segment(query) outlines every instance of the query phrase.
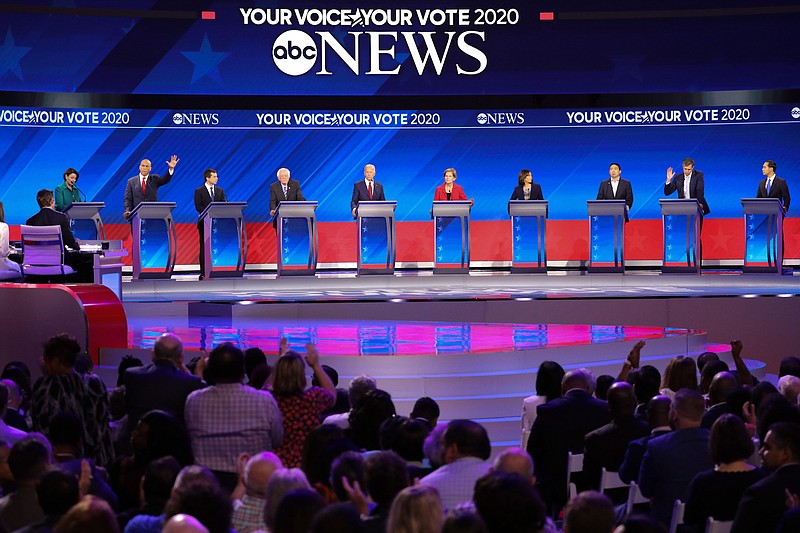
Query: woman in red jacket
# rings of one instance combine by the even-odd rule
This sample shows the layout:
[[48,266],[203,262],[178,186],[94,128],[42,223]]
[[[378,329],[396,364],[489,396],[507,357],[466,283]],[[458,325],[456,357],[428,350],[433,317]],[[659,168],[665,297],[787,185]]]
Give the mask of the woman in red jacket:
[[435,189],[434,201],[467,200],[468,200],[464,192],[463,188],[455,183],[457,176],[456,170],[453,168],[449,168],[444,171],[444,183]]

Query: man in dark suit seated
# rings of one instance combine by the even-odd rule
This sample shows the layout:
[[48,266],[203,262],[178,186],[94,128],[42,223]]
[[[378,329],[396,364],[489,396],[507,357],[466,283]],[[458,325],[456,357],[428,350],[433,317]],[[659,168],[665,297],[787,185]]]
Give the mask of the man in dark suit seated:
[[712,380],[709,390],[709,407],[703,416],[700,426],[710,430],[716,420],[723,415],[730,412],[730,407],[726,401],[729,394],[738,388],[738,382],[732,373],[723,371],[716,374]]
[[[286,201],[306,201],[301,190],[299,181],[290,179],[290,170],[286,168],[280,168],[277,173],[278,181],[270,185],[270,216],[274,217],[279,203]],[[273,218],[273,227],[277,229],[277,220]]]
[[355,182],[351,202],[351,209],[354,219],[359,201],[385,201],[384,190],[382,184],[374,180],[376,172],[375,166],[371,164],[367,164],[363,171],[365,179]]
[[38,213],[27,219],[26,225],[33,226],[61,226],[62,240],[65,247],[65,263],[75,270],[77,281],[91,283],[93,280],[93,259],[91,254],[81,254],[79,242],[75,238],[70,227],[70,220],[68,216],[55,210],[55,201],[53,191],[42,188],[37,194],[37,202],[40,208]]
[[554,517],[567,501],[567,480],[566,475],[568,452],[581,455],[584,450],[584,441],[586,434],[608,423],[611,419],[606,402],[593,398],[594,378],[587,369],[576,369],[567,373],[562,380],[563,396],[538,406],[536,419],[532,428],[527,450],[533,459],[540,492],[549,514]]
[[149,159],[142,159],[139,168],[140,172],[139,175],[128,179],[124,197],[124,211],[123,216],[127,219],[136,206],[143,202],[158,202],[158,188],[170,182],[174,174],[175,167],[180,160],[174,153],[171,158],[166,162],[168,166],[168,173],[165,175],[151,174],[152,165]]
[[[200,214],[213,202],[228,202],[223,188],[217,186],[218,180],[218,176],[216,170],[212,168],[208,168],[203,172],[204,180],[204,184],[197,188],[194,193],[194,202],[196,210]],[[204,279],[203,269],[204,253],[205,253],[203,229],[204,221],[198,220],[197,226],[199,238],[199,250],[200,280]]]
[[642,459],[646,450],[647,444],[651,439],[665,434],[671,431],[669,416],[671,401],[668,396],[656,395],[647,403],[646,414],[650,429],[650,434],[630,442],[626,449],[624,457],[619,469],[620,478],[624,483],[638,482]]

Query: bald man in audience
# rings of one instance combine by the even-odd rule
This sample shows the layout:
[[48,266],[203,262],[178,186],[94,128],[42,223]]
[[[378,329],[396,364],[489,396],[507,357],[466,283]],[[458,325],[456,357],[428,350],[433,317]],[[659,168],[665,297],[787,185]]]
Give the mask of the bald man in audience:
[[235,501],[231,524],[238,533],[250,533],[254,531],[267,529],[264,520],[264,508],[266,504],[266,488],[270,478],[277,469],[283,468],[280,458],[272,452],[262,452],[250,458],[245,467],[244,473],[245,495],[240,500]]
[[195,518],[186,514],[177,514],[169,519],[164,526],[162,533],[209,533],[209,530],[204,526]]
[[701,427],[705,428],[710,430],[716,420],[722,415],[730,412],[730,407],[727,403],[727,397],[735,390],[739,387],[738,379],[731,373],[726,371],[717,373],[713,378],[709,387],[709,391],[708,400],[709,408],[704,414],[701,421]]
[[492,469],[494,471],[499,471],[517,474],[525,479],[530,481],[532,485],[536,485],[536,479],[533,462],[529,454],[523,449],[516,447],[506,449],[495,458]]

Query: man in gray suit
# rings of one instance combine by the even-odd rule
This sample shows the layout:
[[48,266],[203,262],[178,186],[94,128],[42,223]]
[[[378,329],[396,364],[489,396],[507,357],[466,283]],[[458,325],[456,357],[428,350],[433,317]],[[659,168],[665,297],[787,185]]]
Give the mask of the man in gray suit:
[[139,165],[140,174],[128,179],[124,197],[124,211],[123,216],[127,219],[136,206],[143,202],[158,202],[158,188],[168,183],[172,178],[174,174],[174,169],[180,159],[174,153],[171,158],[165,163],[169,166],[167,175],[162,176],[155,174],[151,174],[152,165],[149,159],[143,159]]

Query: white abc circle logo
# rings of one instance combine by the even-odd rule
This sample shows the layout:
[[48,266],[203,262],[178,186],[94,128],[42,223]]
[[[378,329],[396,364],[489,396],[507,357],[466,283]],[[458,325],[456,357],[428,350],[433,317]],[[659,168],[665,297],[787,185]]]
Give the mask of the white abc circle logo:
[[305,32],[298,30],[288,30],[277,37],[273,45],[272,52],[273,60],[276,66],[284,73],[293,76],[299,76],[305,74],[314,66],[317,56],[317,46],[313,39]]
[[179,113],[175,113],[172,118],[174,124],[178,125],[182,124],[183,120],[183,118],[181,114]]
[[487,123],[488,119],[487,115],[485,113],[481,113],[477,115],[477,122],[482,125]]
[[800,107],[794,107],[793,109],[792,107],[791,114],[792,118],[796,119],[800,119]]

